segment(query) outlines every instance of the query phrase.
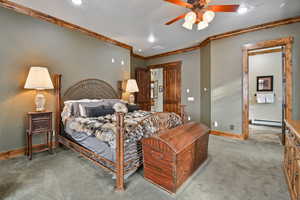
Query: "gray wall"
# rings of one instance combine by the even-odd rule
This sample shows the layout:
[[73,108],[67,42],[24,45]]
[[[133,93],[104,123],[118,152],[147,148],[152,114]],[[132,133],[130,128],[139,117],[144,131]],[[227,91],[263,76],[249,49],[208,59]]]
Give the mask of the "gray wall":
[[148,67],[146,65],[146,61],[143,59],[138,57],[132,56],[131,57],[131,78],[135,78],[135,69],[138,68],[144,68]]
[[[300,23],[296,23],[294,24],[286,25],[270,29],[267,29],[240,35],[233,37],[217,40],[211,42],[211,72],[212,106],[212,122],[217,121],[220,127],[214,127],[214,129],[227,132],[238,133],[242,133],[242,47],[244,44],[253,43],[290,36],[294,36],[293,55],[293,109],[294,107],[293,113],[294,119],[300,119],[300,93],[298,92],[300,89],[300,68],[299,64],[300,44]],[[231,124],[235,126],[235,130],[230,130],[229,128]]]
[[[1,112],[0,117],[0,152],[23,147],[25,144],[25,120],[26,112],[34,110],[34,100],[35,92],[30,90],[24,90],[23,88],[30,66],[34,65],[43,66],[47,66],[51,74],[60,72],[63,76],[62,82],[63,86],[63,91],[76,82],[88,78],[98,78],[106,81],[116,88],[118,81],[129,77],[130,73],[130,51],[101,41],[74,31],[71,31],[64,28],[23,15],[14,12],[0,7],[0,25],[1,29],[0,46],[0,107]],[[47,94],[47,109],[54,111],[54,95],[50,90]],[[121,60],[124,60],[125,65],[121,67]],[[115,58],[115,63],[111,63],[112,58]],[[40,142],[37,137],[35,142]]]
[[[146,62],[147,66],[157,64],[161,64],[176,61],[182,61],[182,78],[181,76],[182,84],[182,104],[187,105],[187,113],[191,118],[191,120],[195,121],[200,122],[200,66],[200,50],[196,50],[180,54],[163,57],[151,59]],[[188,96],[191,96],[195,98],[195,102],[188,102],[187,99]],[[188,95],[185,89],[190,89],[190,93]]]
[[211,125],[211,61],[211,49],[210,44],[209,44],[202,48],[201,49],[201,57],[200,78],[201,82],[200,86],[201,94],[201,99],[200,103],[201,107],[200,106],[201,122],[203,123],[210,127]]

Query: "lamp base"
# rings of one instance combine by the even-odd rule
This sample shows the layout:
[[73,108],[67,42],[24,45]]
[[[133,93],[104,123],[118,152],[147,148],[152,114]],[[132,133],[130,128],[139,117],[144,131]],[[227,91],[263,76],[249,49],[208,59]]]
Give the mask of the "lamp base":
[[41,93],[37,93],[36,97],[35,98],[36,110],[37,112],[41,112],[45,110],[45,106],[46,100],[45,96]]
[[130,94],[129,99],[129,104],[134,105],[135,103],[135,99],[134,94]]

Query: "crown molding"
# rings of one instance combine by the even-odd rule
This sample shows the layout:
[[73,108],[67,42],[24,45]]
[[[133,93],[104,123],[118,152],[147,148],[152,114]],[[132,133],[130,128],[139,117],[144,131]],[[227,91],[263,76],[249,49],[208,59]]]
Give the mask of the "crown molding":
[[300,16],[296,16],[298,17],[289,18],[276,21],[270,22],[241,29],[234,30],[234,31],[227,32],[209,37],[198,44],[190,47],[185,48],[159,54],[158,54],[151,56],[145,57],[145,59],[151,59],[156,58],[173,55],[191,51],[204,47],[212,41],[221,39],[235,36],[251,32],[254,32],[260,30],[272,28],[284,25],[300,22]]
[[0,0],[0,6],[29,16],[49,22],[68,29],[78,31],[82,33],[98,39],[112,44],[129,50],[132,51],[133,47],[124,43],[118,41],[92,31],[82,27],[63,20],[46,14],[41,12],[21,5],[10,1],[8,0]]
[[133,53],[132,52],[132,56],[142,59],[146,59],[146,57]]
[[266,23],[232,31],[208,37],[204,40],[198,44],[193,46],[172,51],[154,55],[147,57],[132,53],[133,47],[129,45],[110,38],[106,36],[94,32],[82,27],[63,20],[43,13],[39,11],[35,10],[7,0],[0,0],[0,6],[5,8],[10,9],[23,14],[52,23],[71,30],[75,30],[90,36],[98,39],[115,45],[130,50],[132,55],[139,58],[144,59],[150,59],[167,56],[178,54],[195,50],[205,46],[211,42],[211,41],[225,38],[239,35],[260,30],[272,28],[279,26],[300,22],[300,16],[280,20]]

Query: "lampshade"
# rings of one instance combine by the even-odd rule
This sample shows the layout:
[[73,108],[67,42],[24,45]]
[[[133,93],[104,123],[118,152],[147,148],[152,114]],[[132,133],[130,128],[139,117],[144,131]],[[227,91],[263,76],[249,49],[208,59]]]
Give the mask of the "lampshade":
[[195,12],[191,11],[192,12],[188,12],[185,16],[185,22],[190,22],[188,23],[194,24],[196,22],[197,16]]
[[215,13],[213,11],[209,10],[210,11],[206,11],[203,15],[203,21],[205,21],[205,22],[209,23],[214,19],[215,15]]
[[202,22],[199,22],[198,26],[198,30],[201,30],[206,28],[207,26],[208,28],[208,23],[204,21],[200,21]]
[[193,23],[188,22],[184,22],[182,26],[187,29],[190,30],[194,29],[193,28]]
[[53,83],[52,82],[47,68],[43,67],[31,67],[24,87],[26,89],[35,89],[39,90],[48,89],[54,89]]
[[136,80],[134,79],[130,79],[127,81],[126,92],[134,93],[132,92],[139,92],[139,91]]

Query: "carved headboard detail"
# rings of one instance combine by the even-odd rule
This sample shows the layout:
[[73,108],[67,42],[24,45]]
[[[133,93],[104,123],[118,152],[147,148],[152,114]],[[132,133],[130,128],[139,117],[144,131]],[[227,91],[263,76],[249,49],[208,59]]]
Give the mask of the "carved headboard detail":
[[62,98],[62,101],[70,100],[89,99],[116,99],[120,98],[118,94],[112,86],[106,82],[102,80],[96,79],[87,79],[79,82],[69,88],[64,94]]

